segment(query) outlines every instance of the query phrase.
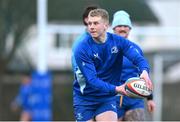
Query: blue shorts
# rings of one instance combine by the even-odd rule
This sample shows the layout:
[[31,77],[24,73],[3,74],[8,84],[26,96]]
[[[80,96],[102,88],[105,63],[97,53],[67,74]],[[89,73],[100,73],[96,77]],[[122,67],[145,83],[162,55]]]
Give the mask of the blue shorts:
[[107,111],[113,111],[117,113],[116,105],[116,101],[114,100],[110,100],[110,101],[102,103],[103,102],[98,102],[94,103],[94,101],[92,105],[78,105],[74,106],[74,114],[76,121],[86,121],[92,119],[94,119],[97,115]]
[[144,99],[132,98],[125,96],[124,95],[122,99],[122,103],[120,105],[120,97],[122,97],[122,96],[116,96],[116,100],[117,110],[118,118],[119,118],[123,117],[128,110],[138,109],[139,108],[143,108],[144,110]]

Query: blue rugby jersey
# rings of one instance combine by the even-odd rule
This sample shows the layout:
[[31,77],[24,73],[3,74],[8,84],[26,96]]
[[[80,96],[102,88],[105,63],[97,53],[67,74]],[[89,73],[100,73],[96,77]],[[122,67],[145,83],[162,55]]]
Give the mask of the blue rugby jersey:
[[[149,67],[147,62],[146,61],[137,51],[133,44],[129,41],[124,38],[121,37],[114,34],[107,33],[107,39],[105,43],[99,44],[95,42],[94,41],[91,36],[87,35],[86,35],[81,39],[83,40],[79,42],[74,49],[74,56],[78,67],[75,71],[75,80],[73,85],[73,89],[74,95],[83,98],[81,99],[85,99],[97,101],[103,101],[109,99],[111,99],[116,94],[115,87],[121,79],[122,62],[123,56],[124,55],[139,67],[140,71],[144,70],[149,71]],[[79,104],[81,104],[80,101]]]
[[21,84],[18,95],[17,96],[15,100],[16,103],[22,107],[23,111],[29,112],[31,109],[29,102],[29,97],[32,89],[31,84],[32,83],[26,83],[28,84],[22,83],[24,84]]

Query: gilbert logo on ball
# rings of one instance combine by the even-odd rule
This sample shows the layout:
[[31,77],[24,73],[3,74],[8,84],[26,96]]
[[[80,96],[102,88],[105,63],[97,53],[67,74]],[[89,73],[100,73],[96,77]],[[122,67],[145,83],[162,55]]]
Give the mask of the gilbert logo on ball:
[[152,94],[152,90],[147,87],[145,82],[144,80],[139,78],[140,77],[135,77],[128,79],[126,82],[125,91],[126,89],[127,94],[129,97],[140,98],[145,98]]

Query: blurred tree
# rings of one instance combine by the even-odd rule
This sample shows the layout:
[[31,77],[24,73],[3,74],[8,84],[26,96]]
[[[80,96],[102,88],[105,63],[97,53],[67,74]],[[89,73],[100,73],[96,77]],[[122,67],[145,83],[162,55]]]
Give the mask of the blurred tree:
[[[36,15],[36,0],[0,0],[0,65],[0,73],[2,73],[5,69],[10,60],[13,58],[14,53],[15,53],[17,48],[21,42],[24,34],[25,34],[26,30],[31,24],[35,23]],[[13,34],[13,38],[12,42],[8,42],[8,40],[7,39],[10,34]],[[10,48],[8,47],[9,45],[10,47]]]
[[74,1],[70,0],[49,0],[48,3],[49,9],[48,13],[49,21],[53,21],[61,20],[61,22],[79,22],[77,23],[81,22],[82,16],[81,18],[84,8],[89,5],[97,5],[105,9],[109,12],[110,17],[110,21],[112,21],[113,14],[117,11],[122,9],[127,11],[132,17],[133,22],[142,24],[143,23],[158,23],[158,19],[149,6],[147,1],[145,0],[78,0]]

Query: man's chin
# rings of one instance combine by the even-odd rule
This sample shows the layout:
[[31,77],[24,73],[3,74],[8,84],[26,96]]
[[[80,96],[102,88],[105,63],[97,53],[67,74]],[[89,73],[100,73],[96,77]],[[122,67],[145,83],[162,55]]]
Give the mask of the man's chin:
[[96,34],[92,34],[90,35],[94,38],[97,38],[97,35]]

